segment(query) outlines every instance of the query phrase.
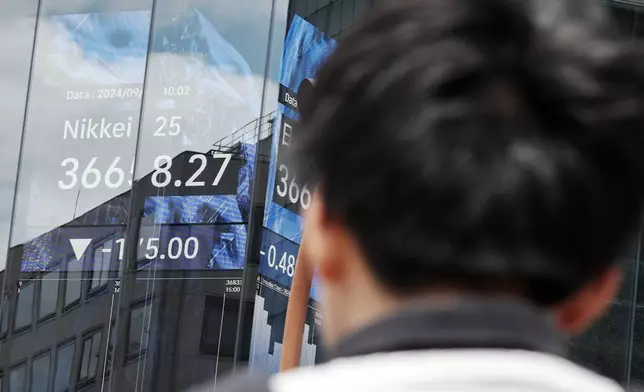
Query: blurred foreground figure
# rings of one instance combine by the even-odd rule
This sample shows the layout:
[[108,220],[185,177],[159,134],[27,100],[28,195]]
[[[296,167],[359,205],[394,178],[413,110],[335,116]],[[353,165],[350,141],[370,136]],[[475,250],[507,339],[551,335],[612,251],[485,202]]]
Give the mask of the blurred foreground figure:
[[615,259],[640,225],[644,180],[644,54],[638,45],[616,36],[599,3],[591,0],[394,0],[344,39],[324,67],[303,111],[297,161],[303,176],[316,191],[306,221],[300,261],[314,267],[323,286],[324,336],[330,361],[313,368],[303,368],[266,378],[237,379],[218,391],[316,392],[321,391],[531,391],[621,391],[621,386],[565,360],[565,341],[600,317],[619,288],[621,273]]

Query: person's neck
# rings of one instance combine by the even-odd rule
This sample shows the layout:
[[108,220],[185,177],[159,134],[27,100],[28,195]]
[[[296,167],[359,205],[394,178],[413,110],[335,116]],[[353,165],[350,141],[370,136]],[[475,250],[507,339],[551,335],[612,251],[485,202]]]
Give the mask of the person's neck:
[[365,324],[347,333],[334,345],[330,347],[330,357],[363,355],[378,352],[444,348],[465,348],[516,349],[546,352],[562,355],[566,336],[560,332],[547,311],[515,296],[499,295],[470,296],[458,295],[423,301],[419,298],[404,303],[397,309],[373,318],[371,323]]
[[385,290],[373,292],[369,295],[353,296],[358,299],[352,303],[350,309],[345,309],[346,318],[342,332],[337,340],[341,340],[345,337],[409,309],[421,309],[425,308],[440,309],[446,309],[458,307],[462,304],[482,299],[491,302],[499,301],[504,302],[524,302],[521,298],[513,293],[504,292],[483,294],[445,288],[441,289],[436,288],[420,293],[405,295],[397,295]]

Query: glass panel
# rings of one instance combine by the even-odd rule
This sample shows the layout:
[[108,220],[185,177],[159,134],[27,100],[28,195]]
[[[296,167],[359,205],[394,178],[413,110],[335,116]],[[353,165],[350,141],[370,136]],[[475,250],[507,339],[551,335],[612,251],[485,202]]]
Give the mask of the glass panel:
[[611,2],[609,8],[617,24],[620,28],[621,32],[627,35],[631,35],[633,30],[634,22],[635,18],[635,14],[633,10],[633,6],[619,3],[615,2]]
[[305,1],[291,1],[290,3],[291,11],[302,15],[306,14],[306,8],[307,2]]
[[316,26],[326,26],[326,25],[328,21],[328,9],[322,9],[309,16],[307,19],[310,23]]
[[[71,254],[76,260],[85,262],[87,245],[124,226],[128,215],[126,193],[131,186],[151,17],[151,0],[110,1],[90,3],[72,0],[42,0],[40,10],[24,133],[15,211],[12,232],[12,246],[37,241],[55,257]],[[23,261],[23,269],[44,269],[50,260],[40,260],[39,266],[28,259]]]
[[307,4],[306,5],[305,11],[307,15],[310,15],[316,11],[318,7],[318,1],[316,0],[306,0],[303,2]]
[[0,127],[0,166],[0,185],[0,201],[0,250],[0,271],[5,270],[6,262],[6,249],[9,244],[10,222],[12,214],[15,188],[27,95],[36,20],[38,0],[0,0],[0,21],[5,39],[0,40],[0,53],[6,54],[0,57],[0,84],[3,96],[7,97],[0,105],[0,118],[2,118],[2,127]]
[[353,23],[354,19],[354,9],[355,5],[353,0],[341,0],[342,4],[342,29],[344,30],[348,28]]
[[39,318],[41,319],[56,313],[59,295],[59,290],[60,272],[57,270],[44,275],[41,282],[40,304],[39,309]]
[[88,338],[84,339],[79,378],[79,382],[82,382],[90,380],[96,377],[98,362],[100,354],[100,346],[102,335],[99,331]]
[[[298,108],[289,97],[297,96],[302,87],[308,85],[315,79],[318,67],[335,48],[335,41],[298,15],[294,15],[290,21],[285,40],[280,73],[280,90],[278,98],[279,105],[274,120],[274,133],[269,151],[270,163],[266,188],[266,203],[264,212],[263,227],[260,232],[261,246],[259,253],[259,277],[255,298],[249,359],[250,369],[263,372],[278,372],[283,351],[290,348],[284,345],[285,316],[295,265],[301,239],[302,211],[308,208],[310,201],[307,193],[301,191],[299,195],[290,195],[284,192],[284,184],[295,182],[287,175],[294,171],[287,158],[294,133],[298,132]],[[320,360],[319,340],[317,331],[323,317],[317,310],[317,285],[315,281],[309,296],[309,307],[306,322],[295,338],[303,342],[300,357],[300,365],[312,365]],[[341,2],[331,3],[331,33],[337,32],[341,23]],[[296,184],[299,189],[307,189],[306,184]]]
[[321,8],[328,6],[332,0],[318,0],[318,7]]
[[89,363],[91,355],[91,345],[92,339],[90,338],[84,340],[83,345],[80,370],[80,374],[79,381],[87,380],[89,373]]
[[204,316],[200,347],[200,353],[204,355],[213,355],[232,358],[234,354],[235,342],[240,302],[238,298],[231,298],[208,296],[206,298]]
[[371,7],[371,0],[356,0],[354,1],[355,5],[354,16],[355,18],[359,18],[365,15]]
[[[121,268],[116,261],[124,258],[124,231],[130,217],[131,190],[151,21],[152,0],[117,0],[95,1],[69,0],[41,0],[25,124],[16,194],[17,203],[11,230],[11,247],[19,273],[46,272],[54,265],[61,265],[63,287],[59,288],[67,314],[37,328],[30,342],[12,341],[10,356],[34,355],[23,351],[33,348],[38,351],[72,335],[109,323],[110,308],[119,309],[118,298],[102,295],[83,302],[83,291],[106,287],[110,272]],[[74,359],[74,345],[60,348],[54,362],[55,391],[73,390],[81,358]],[[87,364],[88,375],[96,374],[97,363],[90,354]],[[94,263],[94,251],[97,247],[115,253],[110,264],[111,252],[101,252],[98,263]],[[51,308],[51,303],[43,302],[43,308]]]
[[26,364],[21,365],[10,370],[9,389],[10,392],[26,392]]
[[627,365],[629,350],[629,335],[632,318],[634,290],[636,277],[637,256],[641,244],[637,237],[622,251],[618,260],[622,267],[624,275],[622,286],[618,297],[613,300],[609,312],[600,320],[581,336],[573,339],[570,349],[570,355],[572,359],[586,366],[620,382],[626,382]]
[[77,278],[73,278],[66,281],[65,300],[65,306],[72,304],[80,299],[81,294],[80,289],[81,291],[81,280]]
[[70,387],[71,372],[74,358],[75,344],[71,342],[71,344],[58,348],[56,363],[56,368],[54,384],[54,392],[67,392]]
[[74,271],[75,268],[73,264],[75,261],[71,260],[67,262],[67,272],[65,280],[65,297],[64,306],[66,307],[74,303],[80,299],[81,295],[82,277],[82,273]]
[[32,318],[34,302],[34,290],[35,286],[33,282],[23,283],[18,296],[16,307],[16,313],[14,325],[14,330],[18,330],[29,326],[32,322]]
[[[13,54],[0,62],[20,72],[10,73],[0,67],[0,83],[12,98],[0,111],[6,111],[3,144],[1,182],[7,186],[1,200],[13,200],[18,155],[22,152],[11,246],[19,276],[11,275],[11,310],[2,300],[0,330],[33,324],[32,315],[42,319],[65,307],[65,314],[40,325],[29,334],[13,335],[4,353],[14,359],[5,362],[5,376],[9,384],[9,363],[31,357],[75,335],[80,346],[60,346],[47,358],[35,358],[31,363],[32,390],[46,390],[46,377],[36,377],[50,365],[54,391],[80,390],[77,378],[90,380],[99,375],[101,335],[89,337],[82,333],[120,318],[109,340],[117,344],[117,357],[113,359],[111,351],[103,358],[115,372],[104,390],[161,390],[170,384],[182,391],[195,382],[215,380],[232,368],[241,292],[241,272],[250,240],[251,186],[257,170],[267,170],[276,101],[281,54],[288,1],[283,0],[272,39],[279,41],[271,50],[273,78],[265,82],[271,3],[254,0],[157,0],[153,17],[151,0],[19,0],[0,0],[2,26],[13,34],[4,52]],[[26,100],[37,4],[41,4],[28,106]],[[39,286],[26,285],[17,297],[15,283],[19,277],[31,277],[34,272],[45,274]],[[159,305],[134,308],[128,318],[127,307],[137,298],[152,298]],[[167,359],[166,345],[174,345],[172,350],[190,359],[173,366]],[[3,219],[11,217],[11,202],[0,207],[0,246],[3,240]],[[147,364],[124,364],[123,356],[135,356],[145,351]],[[122,267],[124,292],[117,294],[121,282],[110,281]],[[311,11],[327,4],[332,0],[308,1]],[[16,18],[14,11],[26,8],[31,18]],[[38,313],[30,313],[31,305],[35,299]],[[326,23],[328,11],[323,11],[319,20]],[[258,152],[260,162],[264,169],[254,167]],[[274,91],[264,101],[263,91]],[[24,127],[24,144],[18,145]],[[246,323],[244,333],[249,335],[250,323]],[[258,135],[266,140],[257,146]],[[125,238],[125,225],[131,225]]]
[[630,379],[632,385],[638,388],[644,387],[644,306],[639,304],[636,308],[635,316],[632,355],[631,380]]
[[111,239],[95,249],[93,257],[93,261],[91,273],[91,279],[89,289],[94,290],[107,284],[112,254],[112,250],[115,246],[114,240]]
[[[229,280],[221,271],[210,271],[207,276],[202,272],[189,271],[185,273],[166,273],[163,280],[156,280],[153,289],[149,280],[139,278],[136,284],[138,290],[154,289],[149,293],[153,298],[147,308],[139,307],[132,309],[132,319],[129,330],[128,355],[126,362],[136,369],[135,362],[155,369],[161,375],[148,382],[153,383],[161,383],[165,380],[174,380],[175,384],[172,389],[177,391],[202,390],[197,385],[208,385],[211,390],[216,382],[233,369],[233,361],[235,342],[238,329],[238,315],[241,290],[241,273],[237,272],[236,277],[228,271]],[[168,361],[168,353],[180,352],[182,357],[191,360],[177,361]],[[136,379],[128,380],[129,385],[136,385]],[[156,389],[151,385],[149,390],[162,390],[161,384]],[[153,316],[142,314],[151,311]]]
[[333,36],[339,32],[342,28],[342,1],[336,1],[330,5],[330,14],[329,29],[328,34]]
[[640,38],[644,37],[644,8],[642,7],[636,7],[635,10],[636,15],[635,16],[635,20],[634,24],[633,33],[634,37],[639,38]]
[[31,384],[31,392],[47,392],[49,387],[50,365],[50,354],[49,352],[44,355],[38,357],[34,360],[32,365]]
[[2,305],[1,311],[0,330],[0,334],[6,334],[8,331],[9,315],[8,308],[9,304],[8,297],[5,293],[2,298],[1,307]]
[[173,0],[159,0],[156,4],[155,22],[148,64],[146,90],[137,160],[134,205],[139,216],[137,260],[132,267],[159,271],[176,270],[240,270],[243,266],[248,235],[247,227],[252,179],[254,168],[262,97],[271,4],[248,0],[237,1],[238,6],[245,4],[245,11],[230,15],[229,0],[205,2],[190,0],[180,3]]
[[149,304],[132,309],[130,313],[130,321],[128,337],[127,356],[135,356],[140,355],[145,351],[147,342],[149,337],[148,319],[150,316],[148,313],[150,309]]
[[637,290],[636,295],[635,312],[633,326],[633,346],[631,347],[632,353],[632,357],[630,373],[630,380],[631,385],[637,388],[644,387],[644,300],[644,255],[642,252],[640,241],[639,271],[636,284]]
[[108,329],[108,345],[107,352],[105,356],[106,363],[102,366],[104,366],[105,372],[103,376],[106,381],[109,378],[113,370],[113,358],[116,339],[116,332],[114,328],[114,324],[112,324],[110,329]]
[[100,351],[100,347],[102,336],[100,332],[93,336],[91,344],[91,356],[89,361],[88,370],[89,368],[88,374],[89,378],[94,378],[97,373],[97,368],[99,361],[99,357],[101,353]]
[[[272,3],[254,0],[184,0],[157,0],[146,77],[145,91],[133,190],[132,230],[137,237],[126,239],[133,242],[131,259],[124,275],[135,282],[136,293],[122,297],[122,309],[140,298],[152,298],[153,305],[133,306],[126,325],[125,362],[131,368],[156,369],[145,373],[132,370],[126,385],[149,385],[149,390],[161,390],[171,383],[173,390],[189,390],[192,385],[206,382],[211,385],[233,367],[233,356],[199,355],[205,296],[214,290],[207,285],[218,286],[216,295],[223,296],[225,279],[240,281],[249,243],[249,217],[252,212],[251,194],[260,134],[266,139],[270,134],[269,117],[263,117],[262,101],[264,88],[278,89],[276,84],[264,85]],[[168,352],[177,352],[192,359],[172,365],[166,360]],[[225,336],[234,347],[236,332]],[[160,375],[151,380],[151,373]]]
[[581,364],[621,383],[625,382],[626,368],[628,349],[628,335],[632,306],[616,304],[611,307],[607,315],[598,322],[582,336],[575,338],[570,345],[569,354],[572,359]]

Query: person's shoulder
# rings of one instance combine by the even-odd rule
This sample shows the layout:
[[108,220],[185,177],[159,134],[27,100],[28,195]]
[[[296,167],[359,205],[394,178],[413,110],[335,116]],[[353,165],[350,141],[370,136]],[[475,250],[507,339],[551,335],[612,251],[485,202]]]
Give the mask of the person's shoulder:
[[242,375],[229,377],[215,386],[214,383],[203,384],[192,389],[188,392],[268,392],[272,392],[269,386],[270,376],[263,374],[243,373]]
[[225,381],[220,385],[218,385],[217,392],[271,392],[269,385],[269,383],[271,376],[265,374],[245,373],[240,376],[234,376]]

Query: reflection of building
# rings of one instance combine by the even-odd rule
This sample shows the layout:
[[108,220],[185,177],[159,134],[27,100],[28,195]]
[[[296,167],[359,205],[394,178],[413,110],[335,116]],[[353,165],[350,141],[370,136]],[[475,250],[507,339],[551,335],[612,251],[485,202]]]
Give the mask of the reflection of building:
[[[288,290],[276,286],[272,283],[266,284],[262,277],[262,289],[255,297],[255,307],[252,322],[253,322],[249,355],[250,368],[256,371],[262,371],[275,372],[279,371],[283,349],[283,343],[284,327],[288,302]],[[302,335],[302,354],[300,360],[300,366],[312,366],[321,359],[318,340],[316,313],[313,309],[309,308],[307,320],[304,325],[304,331]]]
[[[6,281],[0,326],[1,346],[0,368],[6,369],[3,379],[27,380],[30,370],[32,390],[39,391],[47,385],[54,385],[56,390],[119,390],[123,389],[165,391],[181,390],[232,370],[239,320],[242,271],[191,271],[156,271],[151,263],[136,272],[132,263],[120,263],[118,251],[103,252],[114,248],[119,237],[136,244],[140,231],[125,231],[129,219],[138,220],[128,212],[131,207],[143,214],[144,198],[152,192],[143,185],[150,182],[151,173],[135,183],[133,202],[130,191],[106,202],[69,223],[9,251],[10,275],[20,277],[18,282]],[[244,181],[242,147],[254,138],[270,136],[270,117],[266,116],[233,134],[231,140],[217,143],[216,152],[233,153],[232,176],[222,178],[222,188],[236,190]],[[105,234],[94,238],[78,261],[64,231],[85,235],[98,227]],[[174,177],[185,183],[193,173],[181,169],[193,152],[187,151],[174,158],[172,166],[178,170]],[[259,167],[266,165],[267,140],[262,140],[257,150]],[[240,360],[247,360],[250,338],[242,341]],[[251,317],[247,314],[246,335],[250,336]],[[244,307],[244,313],[253,312],[251,305]],[[138,251],[138,260],[145,260],[143,253]],[[25,258],[39,262],[24,263]],[[255,291],[251,284],[247,289]]]

